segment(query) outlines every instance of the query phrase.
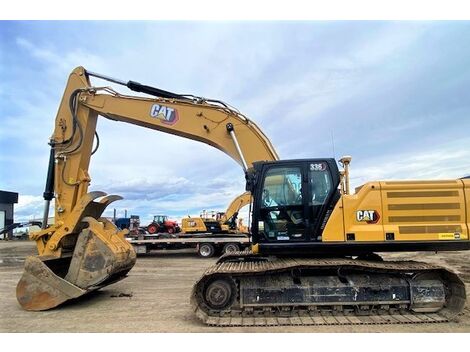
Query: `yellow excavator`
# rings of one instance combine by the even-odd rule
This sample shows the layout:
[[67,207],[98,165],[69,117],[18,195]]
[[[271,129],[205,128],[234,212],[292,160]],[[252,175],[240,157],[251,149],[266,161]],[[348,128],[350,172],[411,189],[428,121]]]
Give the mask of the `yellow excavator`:
[[229,205],[225,212],[215,212],[212,214],[204,210],[199,217],[187,217],[182,219],[182,232],[191,234],[200,233],[242,233],[247,231],[243,225],[239,226],[239,222],[237,220],[240,209],[251,203],[251,192],[245,192],[244,193],[236,197]]
[[[246,190],[252,195],[251,227],[252,251],[224,254],[194,285],[190,300],[195,313],[205,324],[220,326],[413,323],[449,321],[462,312],[466,301],[465,286],[458,276],[446,268],[416,261],[384,261],[376,252],[469,250],[470,179],[410,181],[372,181],[357,188],[355,194],[350,194],[349,177],[350,156],[341,158],[343,170],[339,170],[336,161],[330,158],[280,160],[268,139],[252,121],[223,102],[189,95],[180,95],[130,81],[126,82],[94,73],[78,67],[70,75],[58,113],[52,138],[50,160],[44,197],[46,201],[44,219],[48,217],[49,201],[55,198],[55,224],[49,227],[44,220],[42,231],[30,235],[36,242],[39,255],[27,258],[24,273],[17,287],[17,298],[22,307],[31,310],[46,310],[123,278],[135,263],[135,254],[121,232],[101,215],[107,205],[120,197],[106,195],[102,192],[87,192],[90,181],[88,170],[91,155],[97,149],[93,145],[98,115],[203,142],[225,152],[242,166],[246,176]],[[153,96],[149,98],[122,95],[107,87],[93,87],[89,77],[104,79]]]

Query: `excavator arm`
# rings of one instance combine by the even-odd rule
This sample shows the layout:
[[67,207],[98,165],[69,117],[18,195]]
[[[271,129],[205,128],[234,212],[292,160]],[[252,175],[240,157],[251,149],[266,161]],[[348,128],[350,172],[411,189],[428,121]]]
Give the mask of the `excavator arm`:
[[[149,93],[166,95],[166,97],[147,98],[122,95],[107,87],[99,88],[90,86],[89,76],[84,68],[78,67],[71,74],[57,115],[54,133],[51,139],[51,145],[55,155],[54,190],[45,193],[55,193],[56,206],[55,211],[56,224],[62,223],[74,210],[79,202],[87,193],[89,184],[91,180],[88,171],[98,115],[114,120],[141,126],[206,143],[224,152],[246,169],[252,166],[254,161],[279,159],[269,140],[253,122],[238,112],[220,102],[208,101],[201,98],[189,98],[160,90],[133,82],[125,84],[133,89]],[[48,239],[48,247],[39,246],[40,253],[52,254],[61,238],[67,235],[65,230],[57,232]],[[45,232],[35,235],[35,239],[43,236]]]
[[245,206],[251,203],[252,197],[251,192],[247,191],[237,197],[231,202],[223,215],[221,216],[220,221],[221,224],[225,224],[229,223],[232,228],[237,226],[236,222],[239,210]]
[[251,193],[249,192],[244,192],[244,193],[234,199],[230,204],[225,212],[224,217],[222,220],[226,221],[231,219],[235,214],[236,213],[238,213],[240,209],[249,204],[250,204],[251,200]]
[[[42,231],[31,234],[30,238],[36,241],[39,256],[27,258],[24,274],[17,286],[17,299],[25,309],[34,310],[48,309],[123,278],[135,263],[135,253],[124,237],[125,231],[119,231],[112,223],[101,216],[108,204],[122,197],[112,195],[108,196],[103,192],[87,192],[91,179],[88,172],[91,156],[95,152],[99,142],[96,130],[97,119],[99,115],[109,119],[128,123],[206,143],[226,153],[246,170],[257,160],[278,160],[278,156],[270,142],[255,123],[223,102],[187,95],[181,95],[146,86],[133,81],[125,82],[87,71],[82,67],[78,67],[70,74],[55,122],[54,132],[50,140],[51,150],[47,181],[44,196],[46,202]],[[152,98],[123,95],[108,87],[93,87],[90,82],[91,75],[126,86],[132,90],[149,94]],[[49,203],[55,197],[55,225],[47,226]],[[97,146],[92,147],[95,139]]]

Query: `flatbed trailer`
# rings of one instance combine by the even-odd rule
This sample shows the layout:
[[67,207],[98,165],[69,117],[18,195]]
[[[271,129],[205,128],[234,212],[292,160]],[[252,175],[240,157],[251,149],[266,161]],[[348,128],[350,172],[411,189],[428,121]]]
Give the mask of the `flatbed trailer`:
[[208,258],[217,254],[233,252],[243,250],[250,246],[251,242],[249,235],[245,234],[217,234],[207,233],[209,234],[185,235],[169,238],[163,238],[153,235],[140,236],[140,238],[129,238],[127,239],[133,246],[137,254],[146,254],[153,250],[173,250],[191,248],[195,248],[199,256],[204,258]]

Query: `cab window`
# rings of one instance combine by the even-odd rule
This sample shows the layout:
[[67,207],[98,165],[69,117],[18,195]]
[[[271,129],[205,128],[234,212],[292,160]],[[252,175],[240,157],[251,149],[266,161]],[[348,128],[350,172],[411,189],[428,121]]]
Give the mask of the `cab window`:
[[310,194],[309,205],[313,206],[318,205],[323,205],[331,191],[332,187],[332,182],[329,170],[325,162],[321,162],[319,163],[314,163],[310,164],[309,173],[309,182]]
[[264,182],[261,207],[265,208],[270,207],[296,205],[302,205],[301,176],[300,168],[272,168],[267,173]]

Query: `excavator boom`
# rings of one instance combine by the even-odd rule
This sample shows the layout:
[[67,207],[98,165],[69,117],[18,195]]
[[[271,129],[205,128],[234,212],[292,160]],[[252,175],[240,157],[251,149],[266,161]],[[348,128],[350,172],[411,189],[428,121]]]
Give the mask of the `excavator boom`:
[[[42,310],[51,308],[123,278],[136,262],[136,254],[124,237],[126,230],[120,231],[102,215],[108,205],[122,197],[99,192],[87,192],[91,179],[88,171],[91,157],[97,147],[93,151],[93,140],[99,141],[96,129],[98,116],[132,124],[206,143],[226,153],[246,170],[257,160],[278,160],[277,155],[269,140],[253,122],[237,111],[220,101],[180,95],[131,81],[126,82],[87,71],[82,67],[77,67],[70,75],[57,114],[54,131],[50,141],[51,151],[45,193],[45,210],[42,230],[31,234],[30,238],[36,242],[39,255],[27,258],[24,273],[17,286],[17,298],[22,307],[29,310]],[[93,87],[89,81],[92,76],[127,86],[131,90],[155,96],[151,98],[121,95],[109,87]],[[47,225],[49,203],[55,197],[55,224]]]
[[242,194],[234,199],[229,205],[226,210],[222,219],[222,221],[227,221],[231,219],[234,215],[238,213],[240,209],[249,204],[250,204],[251,200],[251,193],[247,191]]

